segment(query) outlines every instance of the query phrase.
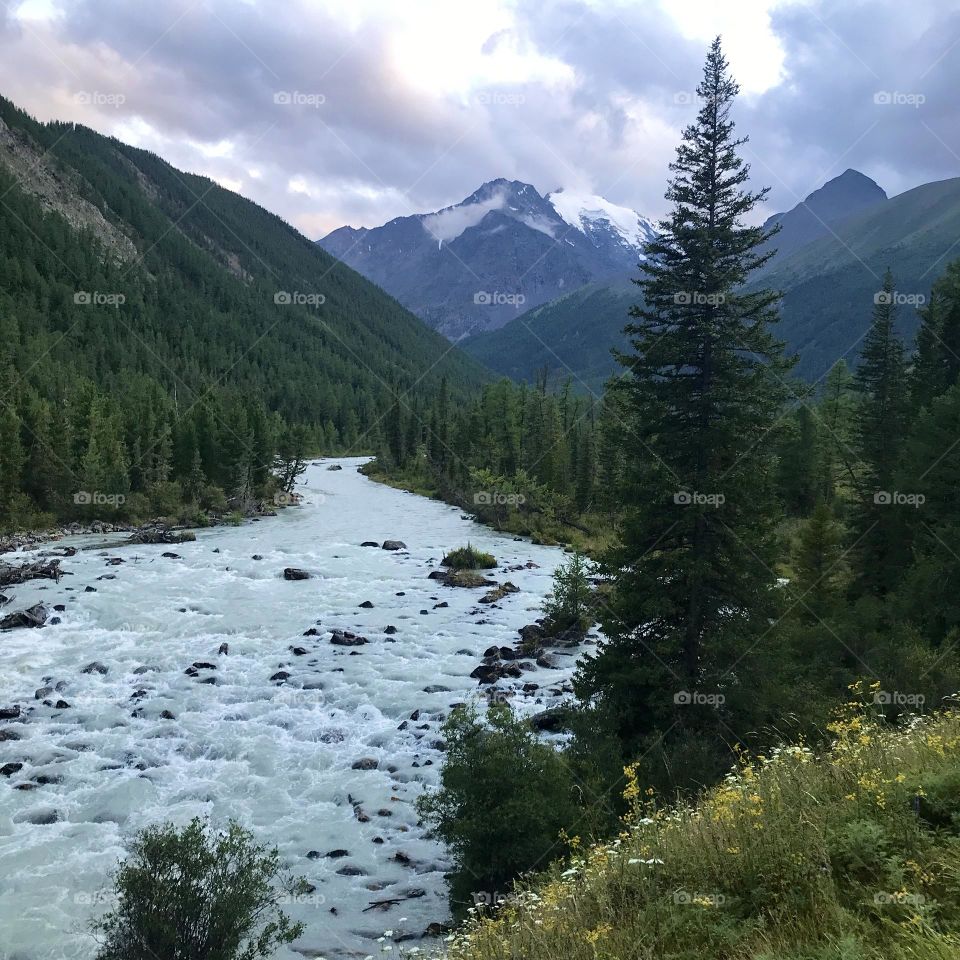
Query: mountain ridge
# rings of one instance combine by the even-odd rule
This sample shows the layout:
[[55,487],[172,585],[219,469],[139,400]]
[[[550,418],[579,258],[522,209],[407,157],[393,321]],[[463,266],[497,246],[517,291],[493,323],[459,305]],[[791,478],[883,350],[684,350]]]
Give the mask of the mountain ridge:
[[456,340],[476,332],[499,328],[526,309],[600,279],[614,277],[634,268],[643,255],[643,245],[654,235],[654,226],[640,214],[596,196],[558,190],[544,197],[529,183],[501,178],[485,182],[462,201],[432,212],[399,217],[375,228],[340,227],[318,241],[319,245],[389,292],[433,328]]

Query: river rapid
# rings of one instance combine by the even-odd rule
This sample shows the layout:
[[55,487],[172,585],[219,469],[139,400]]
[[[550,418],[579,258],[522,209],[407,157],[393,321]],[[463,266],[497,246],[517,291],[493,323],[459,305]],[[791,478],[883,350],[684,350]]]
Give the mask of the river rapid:
[[[37,603],[65,605],[60,624],[0,634],[0,708],[20,704],[22,718],[0,724],[17,738],[0,740],[0,765],[22,763],[22,768],[0,779],[0,956],[8,960],[92,960],[97,946],[85,924],[111,905],[111,875],[136,831],[153,822],[207,816],[218,826],[234,817],[280,853],[284,866],[316,889],[285,909],[308,927],[302,939],[276,956],[346,958],[380,954],[379,937],[404,938],[448,917],[443,873],[451,864],[442,846],[423,836],[413,804],[422,791],[436,784],[442,762],[441,724],[451,705],[479,695],[478,682],[469,676],[488,646],[514,643],[519,627],[534,620],[563,551],[504,536],[464,518],[457,509],[372,482],[356,472],[361,458],[311,464],[300,487],[305,503],[244,526],[199,530],[195,543],[82,550],[64,562],[61,582],[35,581],[6,591],[15,597],[4,613]],[[469,541],[498,558],[491,578],[520,588],[493,606],[476,603],[485,591],[450,588],[428,578],[446,551]],[[542,668],[497,686],[515,691],[514,704],[531,713],[558,703],[576,661],[570,651],[557,651],[557,668]],[[359,633],[371,642],[353,649],[330,644],[333,628]],[[362,541],[403,540],[409,549],[395,552],[361,546]],[[312,578],[287,582],[281,574],[286,567],[304,568]],[[110,538],[82,537],[52,545],[89,546]],[[13,563],[52,549],[48,546],[0,558]],[[36,689],[59,685],[45,706]],[[394,898],[401,903],[368,909],[373,902]],[[95,660],[105,671],[81,672]],[[522,694],[522,684],[537,683],[538,690]]]

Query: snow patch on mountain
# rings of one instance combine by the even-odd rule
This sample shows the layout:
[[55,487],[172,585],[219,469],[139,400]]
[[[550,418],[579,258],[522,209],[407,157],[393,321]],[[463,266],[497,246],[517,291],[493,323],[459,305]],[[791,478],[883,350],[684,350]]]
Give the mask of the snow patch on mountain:
[[624,245],[639,249],[656,236],[656,229],[652,223],[632,209],[614,204],[601,196],[590,194],[582,194],[566,190],[559,190],[547,195],[547,199],[565,222],[588,236],[606,223]]

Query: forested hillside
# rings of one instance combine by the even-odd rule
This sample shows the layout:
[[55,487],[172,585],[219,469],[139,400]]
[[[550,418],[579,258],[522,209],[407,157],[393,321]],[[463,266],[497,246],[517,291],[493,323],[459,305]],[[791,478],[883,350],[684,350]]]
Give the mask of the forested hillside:
[[[395,394],[407,402],[447,378],[460,397],[481,383],[485,374],[381,291],[329,256],[273,214],[201,177],[182,173],[152,154],[71,124],[41,124],[0,99],[0,367],[4,374],[0,418],[0,528],[31,526],[53,517],[162,514],[185,502],[203,508],[230,498],[240,505],[263,489],[278,449],[321,452],[371,449],[380,436],[382,416]],[[84,493],[99,496],[99,507],[76,502]]]

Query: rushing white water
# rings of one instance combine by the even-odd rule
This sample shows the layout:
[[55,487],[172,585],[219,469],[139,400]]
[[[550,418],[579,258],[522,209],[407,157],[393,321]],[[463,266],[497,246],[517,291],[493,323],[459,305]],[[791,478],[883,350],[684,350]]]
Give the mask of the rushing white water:
[[[216,825],[234,817],[281,853],[285,866],[315,886],[315,893],[286,909],[308,927],[302,939],[278,957],[360,957],[378,953],[383,932],[420,935],[428,923],[448,916],[443,873],[450,865],[441,846],[422,837],[413,802],[437,778],[443,755],[434,745],[450,705],[478,694],[477,682],[468,676],[487,646],[514,642],[517,628],[534,619],[562,551],[514,540],[464,519],[456,509],[373,483],[355,472],[360,461],[347,459],[338,473],[313,464],[304,478],[305,505],[257,523],[198,532],[196,543],[82,551],[62,564],[72,576],[18,586],[7,612],[39,602],[65,605],[61,624],[0,634],[0,707],[20,703],[26,719],[0,724],[20,738],[0,741],[0,764],[23,763],[22,769],[0,780],[0,956],[11,959],[90,958],[97,952],[86,921],[109,906],[110,876],[134,832],[150,823],[208,815]],[[445,587],[427,578],[446,550],[468,541],[495,554],[501,568],[491,575],[521,588],[494,606],[476,605],[483,591]],[[558,670],[539,669],[510,684],[538,683],[537,693],[516,695],[516,703],[531,711],[552,705],[574,664],[570,655]],[[329,644],[332,627],[355,631],[371,640],[354,650]],[[42,705],[34,690],[61,682],[68,710]],[[362,540],[403,539],[410,549],[397,553],[360,546]],[[283,567],[304,567],[313,578],[294,582],[281,579]],[[412,895],[394,907],[365,910],[372,901]],[[196,660],[216,665],[193,676],[184,673]],[[361,758],[375,758],[378,769],[351,769]],[[81,672],[96,659],[108,672]],[[280,669],[291,674],[285,682],[269,679]],[[105,539],[87,537],[69,541],[77,546]],[[339,859],[325,856],[335,848],[349,851]],[[539,566],[504,572],[531,560]],[[353,802],[370,818],[360,823]]]

